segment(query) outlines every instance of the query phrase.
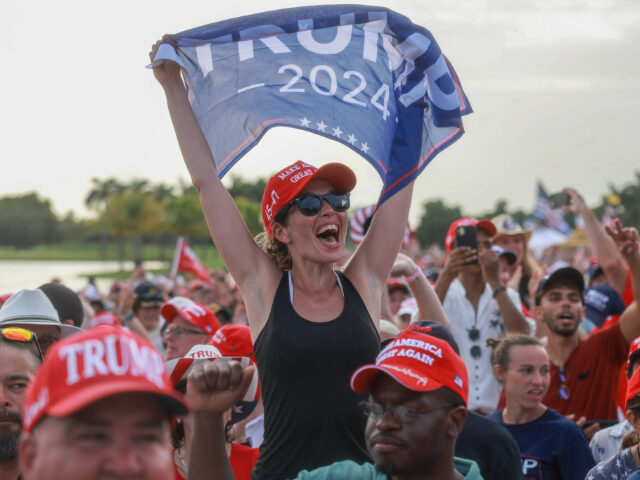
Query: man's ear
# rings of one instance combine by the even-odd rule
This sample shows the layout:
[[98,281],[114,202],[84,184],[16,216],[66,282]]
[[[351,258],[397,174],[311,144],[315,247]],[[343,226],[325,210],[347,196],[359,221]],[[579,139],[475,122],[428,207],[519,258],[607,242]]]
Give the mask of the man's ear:
[[502,372],[501,368],[497,364],[492,366],[493,368],[494,373],[496,377],[500,383],[504,383],[504,372]]
[[532,308],[531,312],[533,316],[536,321],[541,322],[543,319],[543,314],[541,306],[535,304]]
[[626,418],[633,428],[637,431],[640,429],[640,417],[636,416],[631,410],[627,410],[625,414]]
[[277,240],[286,245],[290,243],[291,241],[288,230],[281,224],[275,221],[271,226],[271,233],[273,238]]
[[447,425],[447,434],[454,439],[458,437],[464,425],[466,419],[467,413],[466,407],[462,406],[457,407],[453,408],[449,411]]
[[74,326],[75,325],[73,321],[74,320],[68,319],[67,319],[62,322],[62,323],[68,325]]
[[18,457],[20,469],[23,478],[31,478],[34,469],[37,450],[37,443],[34,437],[29,433],[23,432],[20,440]]

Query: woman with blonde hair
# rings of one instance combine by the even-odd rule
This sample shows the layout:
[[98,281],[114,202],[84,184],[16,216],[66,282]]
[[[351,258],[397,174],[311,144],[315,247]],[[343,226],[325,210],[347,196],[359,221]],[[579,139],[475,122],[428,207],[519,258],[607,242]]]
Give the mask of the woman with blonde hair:
[[506,407],[495,412],[489,418],[503,425],[513,435],[520,449],[524,477],[528,479],[553,480],[583,480],[587,472],[595,463],[583,432],[577,424],[542,403],[550,382],[550,367],[549,358],[546,351],[537,338],[526,335],[510,335],[500,340],[490,339],[486,343],[492,348],[491,361],[495,375],[502,384],[506,400]]

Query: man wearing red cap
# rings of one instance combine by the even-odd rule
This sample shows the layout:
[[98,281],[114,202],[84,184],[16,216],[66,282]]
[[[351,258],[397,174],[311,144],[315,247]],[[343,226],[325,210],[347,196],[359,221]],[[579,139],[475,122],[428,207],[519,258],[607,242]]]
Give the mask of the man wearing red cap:
[[220,327],[219,321],[214,313],[203,305],[195,303],[182,308],[175,303],[168,302],[162,306],[161,313],[167,324],[161,335],[166,344],[165,359],[170,360],[185,356],[194,345],[206,344]]
[[[519,308],[520,302],[517,292],[502,286],[499,277],[499,258],[491,248],[490,238],[497,233],[492,221],[463,218],[451,223],[445,241],[445,246],[449,255],[435,286],[435,290],[451,323],[451,330],[460,347],[461,356],[468,368],[470,382],[469,409],[484,415],[491,413],[496,409],[501,388],[492,372],[489,358],[490,352],[486,345],[487,338],[500,338],[509,333],[520,333],[531,334],[535,326],[534,322],[525,318]],[[465,246],[458,246],[456,240],[460,227],[476,227],[477,251]]]
[[59,341],[49,352],[28,389],[23,407],[23,421],[24,431],[19,450],[21,472],[25,480],[85,480],[103,478],[173,479],[171,448],[169,440],[169,421],[173,415],[186,413],[187,409],[180,395],[173,391],[162,356],[149,342],[121,328],[103,325]]
[[[364,413],[367,417],[366,442],[374,463],[358,464],[350,459],[311,471],[301,471],[296,479],[373,480],[395,479],[438,480],[451,480],[455,479],[478,480],[482,478],[475,462],[454,457],[455,441],[465,421],[468,386],[467,372],[463,362],[446,341],[425,334],[418,325],[410,327],[389,343],[377,358],[375,364],[365,365],[356,370],[351,379],[351,387],[356,393],[369,393],[369,399],[361,404]],[[231,377],[230,373],[219,370],[225,365],[206,361],[200,368],[192,373],[191,380],[201,396],[209,398],[212,412],[221,408],[220,395],[230,396],[222,379]],[[223,441],[219,420],[212,414],[206,422],[202,422],[195,428],[194,437],[202,447],[197,453],[201,460],[210,452],[219,452]],[[192,470],[194,479],[230,479],[227,461],[217,455],[215,459],[200,463],[200,469]],[[240,381],[240,374],[235,373],[235,383]]]

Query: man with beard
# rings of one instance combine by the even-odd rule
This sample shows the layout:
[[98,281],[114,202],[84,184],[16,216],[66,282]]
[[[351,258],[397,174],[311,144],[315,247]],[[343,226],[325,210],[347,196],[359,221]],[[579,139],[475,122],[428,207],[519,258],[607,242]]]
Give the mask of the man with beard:
[[[585,339],[581,339],[578,327],[584,316],[583,294],[585,286],[582,274],[574,268],[568,267],[554,271],[540,282],[535,297],[534,314],[537,320],[545,325],[548,335],[547,349],[551,362],[551,377],[549,389],[542,403],[566,415],[574,414],[576,419],[585,416],[587,420],[616,419],[616,395],[620,369],[625,363],[630,343],[640,334],[640,310],[636,300],[627,308],[616,324],[593,333]],[[630,267],[634,295],[636,299],[640,298],[640,254],[638,250],[638,232],[632,228],[624,228],[616,221],[615,230],[607,230]]]
[[120,327],[108,325],[99,326],[61,340],[52,347],[27,389],[22,408],[23,433],[19,445],[19,460],[23,480],[130,480],[174,480],[171,443],[169,439],[170,425],[176,415],[186,415],[187,408],[181,395],[173,390],[162,356],[148,341]]
[[0,478],[8,480],[16,480],[20,475],[17,454],[17,447],[22,430],[21,409],[28,383],[34,376],[41,362],[40,356],[34,340],[28,340],[29,332],[21,337],[13,334],[22,329],[12,328],[0,329],[0,455]]

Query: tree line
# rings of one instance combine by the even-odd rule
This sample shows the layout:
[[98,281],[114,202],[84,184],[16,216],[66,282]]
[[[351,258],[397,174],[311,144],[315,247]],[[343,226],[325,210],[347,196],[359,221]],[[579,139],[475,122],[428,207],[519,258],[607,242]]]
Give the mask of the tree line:
[[[141,258],[141,249],[144,241],[173,246],[176,236],[184,236],[196,244],[211,243],[195,187],[182,181],[173,186],[162,183],[153,183],[146,179],[136,179],[125,182],[112,177],[105,179],[93,178],[91,187],[85,198],[85,204],[92,216],[87,219],[78,219],[72,211],[60,217],[55,214],[50,200],[41,198],[37,193],[32,192],[20,195],[0,197],[0,246],[9,246],[22,249],[37,245],[87,241],[116,242],[122,257],[125,244],[133,245],[133,258]],[[465,212],[461,207],[441,199],[424,201],[418,225],[413,225],[420,243],[425,246],[435,243],[442,244],[450,223],[461,216],[475,216],[479,218],[491,218],[502,213],[509,213],[521,224],[527,220],[529,212],[510,208],[507,199],[498,199],[492,209],[482,212]],[[605,208],[612,209],[625,225],[640,226],[640,172],[636,172],[629,183],[623,187],[609,186],[609,191],[601,197],[600,205],[592,206],[600,218]],[[250,231],[255,235],[262,230],[260,211],[261,200],[267,179],[248,181],[238,176],[232,177],[229,189]],[[574,224],[573,215],[566,213],[567,221]]]

